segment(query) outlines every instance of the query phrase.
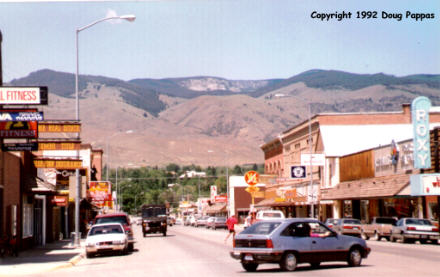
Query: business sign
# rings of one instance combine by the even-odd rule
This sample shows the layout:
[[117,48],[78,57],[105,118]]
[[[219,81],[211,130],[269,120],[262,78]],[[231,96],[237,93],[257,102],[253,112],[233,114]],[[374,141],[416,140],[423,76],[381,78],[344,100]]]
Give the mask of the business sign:
[[37,151],[38,149],[38,143],[34,142],[29,142],[31,143],[5,143],[1,145],[2,152],[3,151]]
[[219,195],[215,196],[214,201],[216,203],[227,203],[227,195],[221,194],[223,195]]
[[244,175],[245,181],[248,185],[252,186],[256,185],[259,181],[259,173],[255,171],[248,171],[247,173],[246,171],[245,177]]
[[42,133],[80,133],[81,131],[81,124],[79,123],[63,123],[45,122],[41,122],[38,127],[38,131]]
[[54,141],[52,142],[38,142],[38,150],[42,151],[45,150],[80,150],[81,141],[72,141],[68,142],[60,141]]
[[217,186],[213,185],[211,186],[210,187],[210,199],[213,203],[215,199],[215,198],[217,195]]
[[410,176],[410,180],[411,196],[440,196],[440,173],[436,173],[432,174],[416,174]]
[[0,110],[0,121],[41,121],[44,119],[43,112],[39,112],[14,110]]
[[46,168],[65,169],[78,169],[82,168],[82,160],[64,159],[54,159],[40,158],[36,158],[38,159],[34,159],[34,164],[36,168]]
[[306,178],[306,166],[291,166],[291,173],[290,177],[293,179],[301,179]]
[[306,166],[310,166],[310,164],[313,166],[324,166],[325,164],[325,155],[323,154],[301,154],[301,165]]
[[66,196],[62,196],[56,195],[52,197],[51,203],[55,205],[55,206],[59,206],[66,207],[68,202],[68,197]]
[[47,87],[0,87],[0,105],[48,105],[48,91]]
[[38,125],[37,121],[0,121],[0,138],[37,138],[38,136]]
[[107,207],[112,208],[113,206],[111,187],[111,183],[106,181],[89,181],[89,183],[87,193],[88,198],[90,198],[92,204],[93,204],[101,208],[103,207]]
[[413,140],[414,148],[414,168],[422,169],[431,168],[430,138],[429,125],[429,112],[431,105],[430,100],[426,97],[421,96],[414,99],[411,105],[412,120],[413,126],[414,136]]

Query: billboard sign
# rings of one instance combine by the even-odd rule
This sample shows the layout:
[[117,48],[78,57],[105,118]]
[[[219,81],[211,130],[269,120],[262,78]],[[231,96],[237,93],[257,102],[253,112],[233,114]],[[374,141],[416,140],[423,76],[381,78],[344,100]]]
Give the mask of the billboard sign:
[[89,181],[87,195],[90,199],[92,204],[93,204],[101,208],[103,207],[107,207],[112,208],[113,206],[111,187],[111,183],[107,181]]
[[48,91],[47,87],[0,87],[0,105],[48,105]]
[[67,142],[63,141],[53,141],[41,142],[42,141],[38,142],[38,150],[42,151],[45,150],[80,150],[80,146],[81,142],[79,141],[71,141]]
[[215,198],[217,195],[217,186],[213,185],[211,186],[210,187],[210,198],[213,203],[215,199]]
[[0,138],[38,138],[38,126],[37,121],[0,121]]
[[413,141],[414,149],[413,153],[414,157],[414,168],[420,169],[424,169],[431,168],[430,138],[429,125],[429,112],[431,104],[430,100],[426,97],[421,96],[414,99],[411,105],[411,110],[413,127],[414,135]]

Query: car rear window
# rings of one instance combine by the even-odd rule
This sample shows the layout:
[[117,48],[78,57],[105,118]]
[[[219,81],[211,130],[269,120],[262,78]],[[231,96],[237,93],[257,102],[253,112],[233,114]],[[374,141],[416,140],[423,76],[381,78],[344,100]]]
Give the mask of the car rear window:
[[359,220],[355,219],[346,219],[342,222],[345,224],[355,224],[360,225],[361,223]]
[[128,224],[127,219],[125,216],[116,216],[112,217],[105,217],[97,218],[95,223],[98,224],[106,223],[110,223],[115,222],[123,224]]
[[263,212],[263,217],[276,218],[281,218],[281,214],[280,213],[270,212],[265,212],[264,214]]
[[124,233],[120,225],[109,225],[105,226],[100,226],[92,227],[92,228],[89,233],[90,236],[102,234],[111,234]]
[[395,225],[396,221],[396,219],[392,218],[376,218],[376,223],[381,224],[390,224]]
[[278,222],[258,222],[245,229],[245,230],[240,233],[245,234],[258,234],[267,235],[271,233],[282,223]]
[[430,221],[425,219],[407,219],[406,222],[407,225],[411,224],[418,225],[432,225]]

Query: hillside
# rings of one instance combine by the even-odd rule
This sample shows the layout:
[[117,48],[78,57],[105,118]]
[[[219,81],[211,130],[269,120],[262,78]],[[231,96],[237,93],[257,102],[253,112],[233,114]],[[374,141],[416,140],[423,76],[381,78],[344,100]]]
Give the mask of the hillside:
[[[381,74],[369,75],[360,75],[330,71],[313,70],[285,80],[232,81],[213,77],[175,78],[151,81],[146,79],[127,82],[111,78],[91,76],[81,76],[80,118],[83,123],[82,141],[104,150],[104,161],[114,166],[164,165],[170,163],[211,165],[263,163],[263,154],[259,146],[295,124],[307,118],[309,103],[313,114],[328,112],[400,111],[402,103],[410,103],[416,96],[427,95],[435,105],[440,105],[439,75],[417,75],[401,78]],[[43,108],[46,119],[74,119],[75,107],[72,92],[74,75],[47,70],[41,70],[21,79],[12,81],[10,85],[47,85],[49,89],[49,105]],[[354,78],[361,83],[350,82],[349,78]]]

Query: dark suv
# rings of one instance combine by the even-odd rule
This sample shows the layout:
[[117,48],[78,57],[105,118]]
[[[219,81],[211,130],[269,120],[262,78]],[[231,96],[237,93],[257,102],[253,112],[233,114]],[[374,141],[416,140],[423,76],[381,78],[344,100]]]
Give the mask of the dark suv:
[[162,233],[166,237],[167,229],[167,210],[165,205],[148,205],[146,204],[142,206],[142,229],[144,238],[148,233]]
[[134,247],[134,236],[129,217],[126,213],[108,213],[110,214],[105,214],[97,215],[94,220],[94,224],[111,223],[120,223],[123,225],[125,233],[127,234],[128,240],[128,250],[132,251]]

